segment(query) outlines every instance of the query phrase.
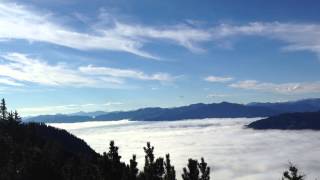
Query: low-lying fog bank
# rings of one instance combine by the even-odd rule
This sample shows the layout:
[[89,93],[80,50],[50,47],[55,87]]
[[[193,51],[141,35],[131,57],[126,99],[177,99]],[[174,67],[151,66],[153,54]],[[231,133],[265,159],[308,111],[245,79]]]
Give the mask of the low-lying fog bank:
[[195,158],[199,159],[202,155],[212,168],[213,172],[212,176],[217,180],[233,179],[234,180],[261,180],[280,179],[283,171],[287,168],[288,161],[292,161],[307,175],[307,179],[313,180],[320,177],[320,131],[312,131],[308,130],[298,131],[286,131],[276,130],[260,131],[244,128],[244,125],[258,119],[235,118],[237,119],[217,119],[191,120],[167,122],[166,121],[158,122],[126,121],[91,122],[73,123],[58,123],[50,125],[68,130],[75,135],[85,140],[92,148],[101,153],[108,150],[109,140],[115,140],[116,145],[120,146],[120,153],[126,162],[131,158],[132,154],[137,154],[138,161],[141,168],[144,164],[144,155],[143,148],[148,140],[155,146],[155,155],[164,157],[166,153],[170,153],[172,161],[178,173],[177,177],[180,178],[182,167],[186,166],[188,158]]

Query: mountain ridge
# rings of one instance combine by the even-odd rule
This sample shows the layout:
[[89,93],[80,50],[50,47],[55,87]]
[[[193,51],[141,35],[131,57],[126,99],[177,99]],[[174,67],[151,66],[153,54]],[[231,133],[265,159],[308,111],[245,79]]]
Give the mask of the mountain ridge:
[[[312,112],[320,110],[320,98],[314,98],[312,99],[306,99],[294,101],[271,103],[255,103],[241,104],[226,102],[205,104],[203,103],[198,103],[184,106],[168,108],[154,107],[141,108],[139,109],[128,111],[120,111],[101,113],[104,111],[96,111],[103,114],[95,116],[84,116],[69,114],[45,115],[41,115],[25,119],[26,122],[39,122],[54,123],[73,122],[96,121],[103,121],[127,119],[139,121],[170,121],[186,119],[220,118],[253,117],[268,117],[284,113],[301,112]],[[90,112],[86,112],[84,113],[90,114]]]

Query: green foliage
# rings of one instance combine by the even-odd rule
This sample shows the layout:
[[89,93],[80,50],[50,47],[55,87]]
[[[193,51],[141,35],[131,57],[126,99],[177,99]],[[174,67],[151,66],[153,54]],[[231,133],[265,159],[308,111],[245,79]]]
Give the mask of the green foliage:
[[306,175],[302,175],[298,173],[298,169],[291,163],[289,163],[289,171],[285,171],[283,174],[283,176],[282,180],[303,180],[305,176]]

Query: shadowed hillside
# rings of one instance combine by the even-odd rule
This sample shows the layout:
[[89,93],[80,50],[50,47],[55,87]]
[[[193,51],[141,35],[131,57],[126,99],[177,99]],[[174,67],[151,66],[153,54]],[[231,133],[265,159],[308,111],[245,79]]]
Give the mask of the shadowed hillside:
[[269,129],[298,130],[303,129],[320,130],[320,111],[318,112],[314,112],[294,113],[290,113],[274,116],[264,119],[253,122],[248,125],[249,128],[258,129]]

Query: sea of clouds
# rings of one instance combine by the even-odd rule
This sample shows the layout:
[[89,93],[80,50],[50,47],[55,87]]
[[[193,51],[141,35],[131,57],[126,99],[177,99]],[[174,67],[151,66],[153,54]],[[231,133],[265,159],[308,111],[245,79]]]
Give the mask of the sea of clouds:
[[281,179],[282,172],[287,168],[289,161],[297,165],[302,172],[307,175],[307,180],[320,179],[320,131],[303,130],[297,131],[269,130],[255,130],[244,128],[245,125],[257,119],[238,118],[234,119],[213,119],[153,122],[131,121],[126,120],[118,121],[96,122],[66,123],[54,123],[50,125],[67,130],[78,137],[83,139],[94,149],[100,153],[108,150],[110,140],[114,140],[117,146],[119,146],[123,161],[128,162],[132,154],[136,154],[140,168],[144,165],[144,155],[143,148],[148,140],[155,148],[155,155],[164,157],[166,153],[170,153],[172,163],[174,164],[177,171],[177,178],[181,179],[182,168],[186,166],[188,158],[194,158],[199,159],[203,156],[212,169],[211,176],[216,180],[224,180],[228,179],[237,180],[260,180]]

